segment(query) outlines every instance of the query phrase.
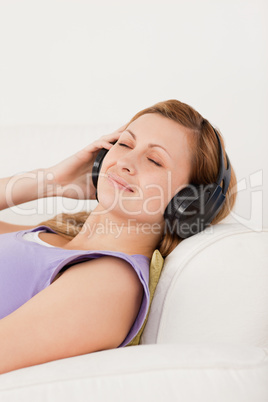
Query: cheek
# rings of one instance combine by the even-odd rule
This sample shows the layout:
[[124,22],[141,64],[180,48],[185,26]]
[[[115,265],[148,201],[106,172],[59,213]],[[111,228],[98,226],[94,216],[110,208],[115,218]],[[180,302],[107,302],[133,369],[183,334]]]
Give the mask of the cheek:
[[144,204],[145,208],[148,212],[163,213],[167,204],[168,204],[169,198],[171,198],[169,184],[166,176],[161,178],[155,176],[153,180],[150,176],[150,181],[147,182],[144,187]]
[[103,162],[101,167],[101,171],[104,172],[106,171],[108,167],[112,164],[115,159],[115,157],[113,157],[114,152],[111,151],[111,150],[105,155],[105,159],[104,157]]
[[147,205],[147,209],[152,211],[156,211],[164,213],[167,206],[173,197],[183,188],[188,184],[179,172],[166,171],[163,173],[155,174],[147,178],[147,182],[144,187],[144,193],[145,205]]
[[115,145],[108,151],[103,160],[103,162],[101,168],[101,172],[103,173],[107,171],[111,166],[115,166],[116,165],[118,160],[123,156],[123,150],[118,149],[119,147]]
[[151,180],[152,191],[161,194],[164,199],[169,197],[171,193],[172,189],[172,179],[171,172],[165,170],[164,175],[162,172],[155,175],[153,180]]

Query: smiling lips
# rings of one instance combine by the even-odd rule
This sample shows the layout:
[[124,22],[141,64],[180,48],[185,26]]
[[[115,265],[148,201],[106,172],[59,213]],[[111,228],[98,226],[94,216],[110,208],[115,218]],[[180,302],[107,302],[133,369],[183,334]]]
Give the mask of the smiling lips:
[[114,183],[128,191],[133,192],[134,192],[130,185],[124,180],[118,176],[114,174],[110,173],[108,173],[108,179]]

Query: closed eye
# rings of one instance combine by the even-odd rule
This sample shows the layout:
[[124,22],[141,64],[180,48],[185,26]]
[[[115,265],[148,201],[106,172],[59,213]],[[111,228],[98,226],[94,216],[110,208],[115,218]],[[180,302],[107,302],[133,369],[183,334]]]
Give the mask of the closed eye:
[[131,148],[125,144],[121,143],[118,143],[118,145],[123,146],[129,148]]
[[[162,165],[155,161],[149,158],[148,159],[149,161],[153,163],[157,166],[161,167]],[[119,146],[130,148],[129,146],[123,143],[118,143]]]
[[156,165],[160,167],[162,166],[162,165],[155,161],[149,158],[147,159],[152,162]]

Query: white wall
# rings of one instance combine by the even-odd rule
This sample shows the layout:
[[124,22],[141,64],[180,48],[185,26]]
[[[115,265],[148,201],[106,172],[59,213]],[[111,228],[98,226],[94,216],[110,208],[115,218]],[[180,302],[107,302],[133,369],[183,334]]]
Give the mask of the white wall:
[[[10,146],[5,133],[11,127],[19,137],[22,127],[36,127],[37,135],[42,136],[42,127],[76,127],[100,126],[115,127],[120,126],[139,110],[161,100],[176,98],[193,106],[215,125],[221,129],[225,139],[228,153],[234,165],[242,189],[244,184],[248,189],[240,191],[236,211],[246,219],[250,220],[252,193],[263,192],[263,207],[259,201],[256,207],[259,212],[268,202],[268,165],[266,155],[268,143],[266,121],[268,98],[268,58],[267,54],[268,44],[267,22],[268,18],[268,2],[264,0],[137,0],[133,1],[51,0],[0,0],[0,134],[1,146],[0,155],[1,177],[9,173],[13,166],[7,156]],[[15,142],[12,151],[12,158],[20,157],[21,151]],[[268,212],[264,210],[261,221],[268,227]],[[57,131],[57,136],[64,142],[64,129]],[[250,177],[256,173],[254,184],[250,183]],[[39,159],[44,166],[46,160]]]

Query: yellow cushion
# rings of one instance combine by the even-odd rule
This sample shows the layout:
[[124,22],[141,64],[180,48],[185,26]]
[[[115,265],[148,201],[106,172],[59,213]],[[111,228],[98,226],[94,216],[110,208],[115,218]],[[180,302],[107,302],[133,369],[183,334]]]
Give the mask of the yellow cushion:
[[147,322],[149,313],[151,306],[151,304],[157,284],[159,280],[162,269],[163,268],[164,260],[159,250],[155,250],[153,254],[150,262],[149,275],[149,283],[150,299],[150,303],[148,312],[144,322],[139,332],[138,333],[126,346],[130,346],[137,345],[140,343],[140,339],[145,326]]

